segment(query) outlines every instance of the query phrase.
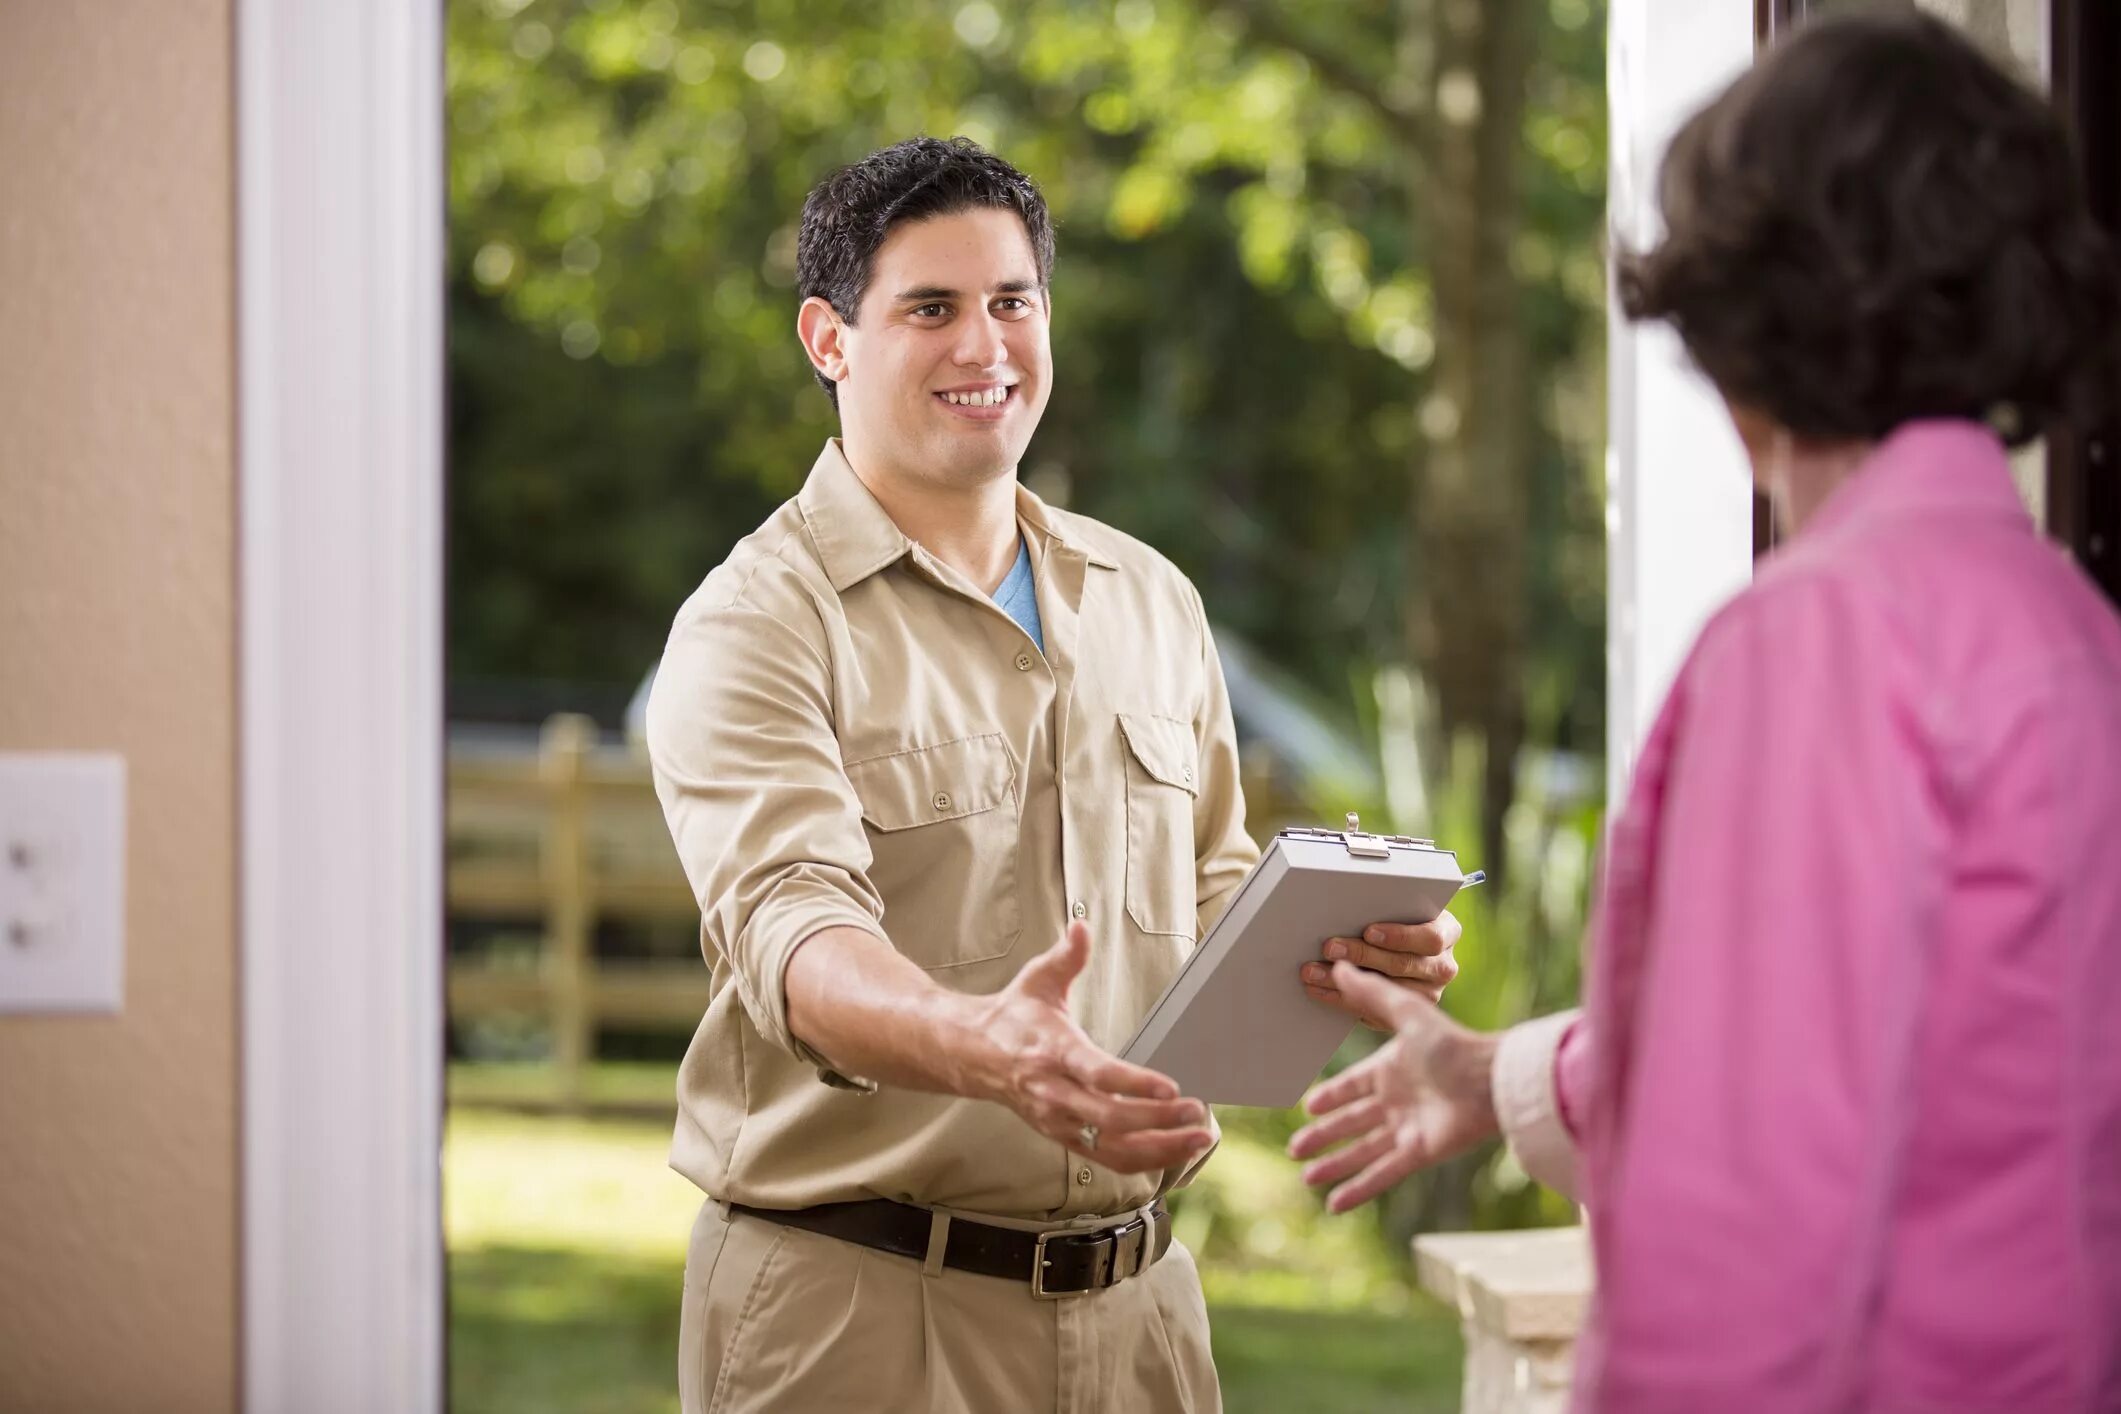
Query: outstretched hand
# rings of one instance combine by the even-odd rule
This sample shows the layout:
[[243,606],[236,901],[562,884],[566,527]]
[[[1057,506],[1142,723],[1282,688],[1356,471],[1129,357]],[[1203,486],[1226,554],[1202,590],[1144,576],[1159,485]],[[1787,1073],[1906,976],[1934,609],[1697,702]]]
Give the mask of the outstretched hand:
[[1313,1090],[1304,1106],[1315,1118],[1291,1139],[1288,1152],[1297,1159],[1317,1158],[1303,1169],[1304,1182],[1314,1186],[1334,1185],[1327,1206],[1337,1214],[1359,1206],[1415,1171],[1463,1152],[1498,1132],[1489,1079],[1497,1040],[1464,1027],[1444,1014],[1433,1002],[1345,962],[1334,963],[1330,983],[1354,1012],[1383,1020],[1396,1034],[1376,1052]]
[[1087,963],[1091,941],[1086,925],[1074,921],[1059,942],[1026,965],[992,1001],[982,1026],[998,1051],[987,1075],[986,1096],[1007,1105],[1041,1134],[1118,1172],[1135,1173],[1180,1166],[1204,1152],[1214,1141],[1205,1104],[1180,1095],[1176,1083],[1160,1073],[1122,1061],[1099,1048],[1068,1014],[1067,994]]

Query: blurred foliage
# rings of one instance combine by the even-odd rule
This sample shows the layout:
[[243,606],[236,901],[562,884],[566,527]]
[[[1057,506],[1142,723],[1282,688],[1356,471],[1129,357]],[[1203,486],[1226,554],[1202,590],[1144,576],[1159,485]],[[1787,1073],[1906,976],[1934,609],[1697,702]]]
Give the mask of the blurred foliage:
[[[1445,146],[1475,127],[1487,97],[1435,36],[1448,0],[690,0],[455,0],[448,19],[452,679],[551,680],[623,692],[652,664],[678,602],[802,480],[833,422],[793,336],[794,227],[805,192],[831,168],[911,133],[969,134],[1037,178],[1058,219],[1053,400],[1021,470],[1035,491],[1150,540],[1199,583],[1216,624],[1313,688],[1384,763],[1382,797],[1308,802],[1470,847],[1497,882],[1462,899],[1464,972],[1447,1005],[1488,1026],[1570,999],[1602,773],[1604,644],[1603,403],[1604,7],[1600,0],[1524,0],[1520,122],[1503,143],[1514,172],[1501,239],[1439,266]],[[1210,1281],[1304,1282],[1305,1299],[1379,1302],[1403,1278],[1404,1237],[1423,1227],[1567,1220],[1568,1210],[1494,1151],[1466,1158],[1327,1232],[1278,1150],[1295,1116],[1231,1111],[1226,1149],[1182,1206]],[[1475,312],[1523,360],[1523,403],[1480,412],[1511,424],[1516,454],[1444,486],[1428,474],[1441,449],[1479,449],[1438,384],[1463,335],[1442,327],[1436,268],[1500,271],[1507,298]],[[1449,722],[1450,644],[1424,658],[1422,620],[1462,627],[1510,699]],[[1512,763],[1500,778],[1487,759],[1492,736]]]
[[[1199,582],[1219,624],[1341,698],[1376,664],[1404,659],[1409,492],[1435,345],[1427,262],[1407,217],[1424,203],[1400,135],[1238,7],[1199,0],[934,4],[934,0],[458,0],[449,33],[453,674],[633,683],[654,657],[675,605],[736,540],[797,488],[833,422],[792,334],[794,225],[806,190],[832,167],[913,132],[964,133],[991,145],[1039,179],[1058,218],[1061,252],[1054,293],[1055,396],[1023,469],[1034,488],[1154,542]],[[1521,152],[1522,232],[1510,253],[1540,401],[1532,485],[1531,646],[1517,669],[1537,702],[1535,739],[1595,750],[1601,740],[1603,572],[1599,485],[1604,123],[1602,8],[1582,0],[1550,0],[1538,31]],[[1318,0],[1263,8],[1364,67],[1398,42],[1394,5]],[[1431,587],[1448,602],[1482,592],[1466,583]]]

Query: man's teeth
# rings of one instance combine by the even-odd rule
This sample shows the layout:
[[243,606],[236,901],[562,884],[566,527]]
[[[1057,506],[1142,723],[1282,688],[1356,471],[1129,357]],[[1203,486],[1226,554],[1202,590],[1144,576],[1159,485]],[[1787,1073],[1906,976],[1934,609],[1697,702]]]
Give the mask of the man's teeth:
[[941,395],[952,404],[966,406],[990,406],[997,405],[1005,401],[1012,388],[1004,386],[977,392],[964,393],[946,392]]

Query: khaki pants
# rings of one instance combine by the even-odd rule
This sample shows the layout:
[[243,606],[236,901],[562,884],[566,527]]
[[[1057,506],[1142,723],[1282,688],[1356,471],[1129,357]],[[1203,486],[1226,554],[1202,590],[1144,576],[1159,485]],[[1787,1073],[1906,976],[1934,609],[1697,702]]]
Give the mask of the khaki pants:
[[925,1275],[922,1262],[726,1211],[709,1199],[694,1226],[685,1275],[678,1367],[683,1414],[1031,1414],[1219,1414],[1221,1403],[1197,1268],[1179,1243],[1142,1275],[1100,1292],[1050,1301],[1033,1298],[1028,1284],[952,1270]]

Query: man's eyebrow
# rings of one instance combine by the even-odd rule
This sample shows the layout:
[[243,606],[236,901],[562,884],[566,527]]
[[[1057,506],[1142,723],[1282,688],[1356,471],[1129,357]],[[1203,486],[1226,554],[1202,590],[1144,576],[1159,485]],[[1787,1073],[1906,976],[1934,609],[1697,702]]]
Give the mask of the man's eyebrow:
[[[898,303],[912,303],[956,299],[962,295],[957,289],[929,285],[910,287],[898,293],[894,298]],[[998,294],[1019,294],[1036,292],[1040,287],[1036,280],[1013,279],[1002,282],[995,287]]]

